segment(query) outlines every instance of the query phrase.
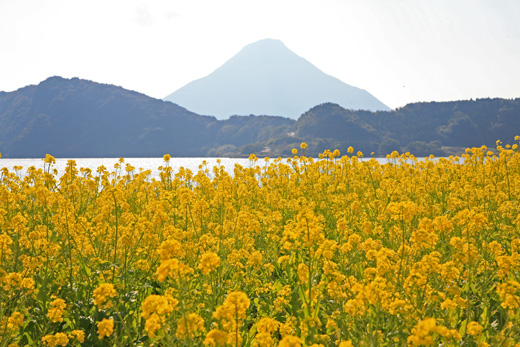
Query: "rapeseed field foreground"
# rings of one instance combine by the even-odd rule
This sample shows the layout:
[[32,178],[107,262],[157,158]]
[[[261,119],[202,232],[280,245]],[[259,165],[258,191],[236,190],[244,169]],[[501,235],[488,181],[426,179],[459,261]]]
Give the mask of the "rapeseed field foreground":
[[202,164],[197,173],[182,169],[174,173],[169,165],[170,155],[165,155],[159,179],[150,178],[150,172],[137,170],[122,159],[114,171],[78,169],[72,160],[61,178],[53,173],[54,157],[47,155],[43,169],[29,168],[24,175],[4,169],[0,174],[0,346],[306,346],[520,346],[520,156],[517,136],[512,146],[498,145],[493,153],[484,147],[467,149],[460,157],[417,160],[412,155],[392,153],[387,164],[358,160],[362,153],[340,156],[339,151],[325,151],[319,160],[305,157],[305,143],[291,159],[259,160],[252,154],[249,167],[235,166],[232,176],[221,165],[210,168]]

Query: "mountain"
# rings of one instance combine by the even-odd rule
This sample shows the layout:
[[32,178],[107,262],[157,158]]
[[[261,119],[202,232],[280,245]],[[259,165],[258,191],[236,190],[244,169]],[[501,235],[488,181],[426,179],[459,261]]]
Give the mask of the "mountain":
[[374,152],[378,155],[385,155],[395,150],[402,153],[408,151],[417,156],[426,156],[430,154],[441,156],[450,154],[459,155],[468,147],[478,147],[485,145],[489,148],[494,148],[497,139],[510,144],[516,135],[520,135],[520,98],[512,99],[487,98],[483,99],[445,102],[425,102],[409,104],[392,112],[376,112],[347,110],[336,104],[326,104],[318,105],[302,115],[295,124],[295,134],[298,138],[290,144],[294,147],[300,141],[307,141],[309,146],[307,150],[310,155],[315,155],[326,149],[337,148],[344,152],[350,145],[366,154]]
[[233,155],[242,146],[264,141],[290,131],[295,121],[286,118],[262,116],[249,117],[233,117],[224,121],[218,121],[215,117],[201,116],[176,105],[116,86],[75,78],[50,77],[37,85],[31,85],[12,92],[0,92],[0,151],[3,157],[44,157],[46,153],[59,157],[157,157],[167,153],[178,156]]
[[351,110],[332,103],[316,105],[301,115],[297,120],[276,116],[233,116],[225,120],[218,120],[214,117],[199,115],[174,104],[115,86],[74,78],[51,77],[37,85],[31,85],[12,92],[0,92],[0,151],[5,158],[28,157],[44,157],[46,153],[59,157],[159,157],[166,153],[179,157],[186,156],[246,157],[253,153],[272,157],[291,156],[291,150],[298,147],[302,141],[307,143],[306,155],[315,156],[327,149],[339,149],[343,154],[350,145],[367,155],[372,152],[383,156],[395,150],[402,152],[411,151],[415,156],[460,154],[468,147],[485,145],[492,149],[497,139],[509,144],[516,135],[520,135],[520,99],[485,99],[445,102],[414,103],[393,111],[381,111]]
[[366,91],[349,85],[324,73],[309,62],[289,50],[280,40],[264,39],[246,46],[237,54],[208,76],[189,83],[163,99],[183,106],[199,114],[213,115],[220,119],[225,119],[232,115],[276,115],[296,119],[304,112],[316,105],[328,102],[336,103],[347,109],[360,109],[373,111],[390,109]]
[[0,93],[0,151],[4,157],[43,157],[47,153],[60,157],[119,157],[161,156],[169,151],[173,155],[181,152],[187,156],[196,156],[204,154],[207,149],[201,151],[202,147],[212,145],[212,141],[208,136],[208,126],[216,121],[214,117],[203,117],[171,103],[149,97],[145,95],[111,85],[101,84],[76,78],[66,79],[59,77],[51,77],[37,85],[33,85],[8,93]]

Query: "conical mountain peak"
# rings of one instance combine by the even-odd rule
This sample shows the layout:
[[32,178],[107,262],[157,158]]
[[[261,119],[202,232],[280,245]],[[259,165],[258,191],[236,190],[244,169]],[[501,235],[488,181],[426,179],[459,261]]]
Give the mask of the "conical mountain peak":
[[238,53],[208,76],[190,83],[165,98],[165,100],[174,102],[194,112],[201,114],[213,115],[220,119],[225,119],[232,115],[278,115],[296,119],[303,113],[315,105],[331,101],[349,109],[389,110],[390,109],[364,90],[350,86],[331,76],[327,75],[303,58],[294,53],[279,40],[273,39],[265,39],[247,45]]
[[265,39],[252,43],[243,47],[241,51],[228,61],[230,62],[239,59],[239,58],[244,59],[261,60],[263,59],[269,61],[279,57],[287,56],[291,56],[295,57],[296,55],[285,46],[280,40],[272,39]]
[[266,38],[267,39],[262,39],[244,46],[243,50],[265,49],[278,49],[289,50],[282,41],[278,39]]
[[[272,39],[265,39],[250,44],[246,46],[238,53],[216,70],[215,73],[219,74],[223,72],[239,71],[247,74],[261,71],[263,73],[272,72],[278,74],[278,77],[285,78],[288,73],[292,70],[317,69],[309,62],[295,54],[283,44],[280,40]],[[277,76],[269,76],[269,78],[274,78]]]

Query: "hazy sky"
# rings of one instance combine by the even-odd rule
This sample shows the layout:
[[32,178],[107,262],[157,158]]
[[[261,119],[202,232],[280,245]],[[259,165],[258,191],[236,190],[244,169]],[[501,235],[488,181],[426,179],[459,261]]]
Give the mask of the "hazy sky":
[[395,108],[416,101],[438,101],[488,97],[520,98],[520,0],[204,0],[0,0],[0,91],[11,91],[29,84],[36,84],[50,76],[76,77],[117,85],[161,99],[192,80],[206,76],[248,44],[263,38],[281,39],[287,47],[325,72],[349,84],[365,89],[390,107]]

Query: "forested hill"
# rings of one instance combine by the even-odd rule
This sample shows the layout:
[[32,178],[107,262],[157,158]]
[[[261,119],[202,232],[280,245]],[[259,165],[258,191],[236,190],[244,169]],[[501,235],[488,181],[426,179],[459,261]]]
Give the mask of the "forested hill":
[[338,149],[345,154],[348,145],[367,154],[384,155],[394,150],[409,151],[417,156],[459,154],[465,147],[486,145],[493,148],[497,138],[507,143],[520,133],[520,99],[481,99],[474,101],[435,102],[410,104],[395,111],[384,112],[352,111],[331,103],[314,106],[295,121],[287,118],[270,116],[233,116],[226,120],[218,120],[214,117],[198,115],[177,105],[118,87],[74,78],[51,77],[37,85],[25,87],[13,92],[0,92],[0,151],[3,157],[42,157],[49,153],[57,157],[118,157],[161,156],[167,152],[175,156],[246,156],[252,153],[274,157],[290,155],[290,150],[303,142],[308,142],[307,155],[316,155],[326,149]]
[[275,129],[285,125],[292,125],[294,121],[279,117],[235,117],[225,121],[217,121],[215,117],[197,115],[177,105],[118,87],[75,78],[69,79],[58,77],[52,77],[36,85],[31,85],[10,93],[0,92],[0,151],[3,157],[44,157],[47,152],[57,157],[134,157],[161,156],[166,153],[178,156],[206,156],[215,148],[215,144],[228,144],[235,147],[267,140],[280,133]]
[[500,99],[496,98],[465,101],[414,103],[390,112],[349,111],[333,104],[325,104],[314,107],[299,118],[295,126],[297,135],[308,140],[318,153],[323,148],[344,148],[351,145],[365,153],[374,152],[380,156],[395,150],[402,152],[409,151],[417,155],[443,155],[457,153],[468,147],[485,145],[494,148],[497,139],[510,143],[516,135],[520,135],[520,99]]
[[11,93],[0,94],[0,150],[3,156],[16,157],[41,157],[48,153],[61,157],[103,157],[160,155],[157,148],[171,149],[180,147],[188,155],[201,155],[200,148],[207,144],[198,140],[207,138],[208,126],[214,119],[197,115],[174,104],[151,98],[141,94],[110,85],[106,85],[78,79],[65,79],[58,77],[52,77],[35,86],[29,86]]

